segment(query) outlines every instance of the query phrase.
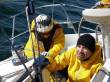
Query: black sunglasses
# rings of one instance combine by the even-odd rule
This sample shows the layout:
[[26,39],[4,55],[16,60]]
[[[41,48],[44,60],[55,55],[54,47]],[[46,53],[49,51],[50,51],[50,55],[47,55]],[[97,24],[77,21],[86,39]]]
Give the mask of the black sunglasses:
[[46,19],[48,20],[44,20],[37,22],[37,23],[44,26],[49,26],[49,25],[51,22],[51,18]]

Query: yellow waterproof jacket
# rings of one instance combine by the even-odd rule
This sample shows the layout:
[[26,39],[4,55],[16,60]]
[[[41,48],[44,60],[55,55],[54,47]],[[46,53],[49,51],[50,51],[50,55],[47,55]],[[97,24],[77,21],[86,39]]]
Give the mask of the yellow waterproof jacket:
[[101,0],[101,2],[110,2],[110,0]]
[[[25,47],[24,52],[25,55],[30,58],[33,57],[33,53],[34,55],[33,51],[34,51],[36,56],[38,56],[38,52],[40,52],[40,53],[46,50],[44,48],[43,42],[39,41],[38,42],[36,36],[35,38],[35,33],[33,31],[35,28],[35,21],[34,20],[32,21],[31,30],[32,32],[31,33]],[[61,26],[61,28],[57,28],[54,34],[52,38],[52,42],[50,46],[50,48],[48,52],[50,55],[50,57],[54,57],[58,54],[59,54],[62,49],[63,51],[65,40],[65,38],[63,29]],[[58,24],[55,24],[54,26],[56,29],[56,27],[60,27]]]
[[66,66],[68,66],[68,78],[67,82],[90,82],[90,80],[94,74],[95,73],[99,70],[98,69],[102,67],[103,63],[102,57],[101,54],[101,47],[98,45],[96,45],[96,50],[90,59],[86,61],[81,62],[76,56],[77,51],[76,48],[72,48],[69,50],[60,55],[57,55],[54,61],[52,58],[48,57],[49,60],[51,64],[48,65],[47,68],[49,71],[54,72],[58,70],[60,70],[64,68]]
[[101,0],[102,4],[103,3],[107,5],[101,5],[97,8],[110,8],[110,0]]

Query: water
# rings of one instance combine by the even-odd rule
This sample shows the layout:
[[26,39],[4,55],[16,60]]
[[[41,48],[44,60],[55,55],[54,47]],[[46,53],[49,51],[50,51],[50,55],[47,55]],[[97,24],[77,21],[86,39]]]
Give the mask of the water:
[[[12,27],[13,27],[12,22],[12,18],[10,18],[11,16],[20,12],[24,10],[26,5],[26,0],[0,0],[0,60],[6,59],[7,57],[11,56],[11,43]],[[97,2],[97,0],[54,0],[54,5],[55,4],[61,4],[59,3],[73,5],[78,7],[80,8],[76,8],[74,7],[70,8],[69,6],[67,7],[66,8],[66,9],[69,14],[69,18],[72,20],[79,20],[81,16],[81,11],[86,8],[90,8],[94,5],[93,4]],[[26,17],[23,15],[16,17],[16,24],[15,31],[14,35],[16,35],[23,32],[27,30],[27,26]],[[37,7],[44,5],[52,4],[53,2],[52,0],[34,0],[34,5]],[[14,40],[14,44],[17,44],[16,47],[21,44],[21,45],[26,43],[26,42],[28,38],[28,34],[25,35],[19,38],[16,38],[16,40]],[[56,19],[65,20],[65,16],[63,12],[65,11],[61,11],[59,8],[54,12],[58,12],[54,14]],[[47,8],[48,9],[44,8],[43,9],[39,9],[37,10],[37,14],[43,13],[45,12],[47,14],[52,14],[49,12],[47,12],[51,9]],[[67,33],[67,30],[65,30],[65,33]]]

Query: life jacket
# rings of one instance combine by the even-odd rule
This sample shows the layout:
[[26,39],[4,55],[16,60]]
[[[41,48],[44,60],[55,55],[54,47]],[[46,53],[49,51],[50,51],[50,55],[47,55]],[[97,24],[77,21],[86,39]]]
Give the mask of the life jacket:
[[42,41],[45,49],[45,51],[49,51],[52,41],[53,37],[55,33],[56,29],[61,28],[57,23],[56,25],[54,25],[53,29],[52,29],[48,38],[45,38],[41,33],[37,32],[37,39],[40,41]]

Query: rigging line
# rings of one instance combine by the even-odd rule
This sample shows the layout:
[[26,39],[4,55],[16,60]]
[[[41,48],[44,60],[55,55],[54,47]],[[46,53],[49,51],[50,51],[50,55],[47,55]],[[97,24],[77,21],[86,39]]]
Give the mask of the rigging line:
[[52,12],[52,19],[53,21],[54,11],[54,0],[53,1]]
[[[41,8],[53,6],[53,5],[54,4],[50,5],[46,5],[34,8],[37,9],[41,9]],[[14,16],[18,16],[26,12],[24,11],[21,12],[11,16],[10,18],[13,18]],[[57,6],[61,4],[57,4],[55,5],[54,6]]]
[[[67,21],[63,21],[65,22],[59,22],[59,24],[68,24],[70,22]],[[73,24],[78,22],[79,21],[75,21],[71,23],[73,23]]]
[[84,17],[81,17],[78,27],[78,36],[80,36],[80,31],[81,25],[84,19]]
[[[53,4],[55,5],[51,4],[50,5],[46,5],[34,8],[37,9],[39,9],[47,7],[56,6],[60,6],[60,4]],[[18,16],[26,12],[24,11],[21,12],[16,14],[10,17],[11,18],[15,17],[13,16]]]
[[[54,7],[57,6],[61,6],[59,5],[66,6],[75,7],[81,9],[87,9],[85,8],[73,5],[63,4],[64,3],[60,4],[54,4],[53,6],[53,4],[41,6],[39,7],[34,8],[37,9],[41,9],[42,8],[54,6]],[[24,11],[21,12],[11,16],[11,18],[15,16],[18,16],[26,12]]]
[[28,30],[25,31],[17,35],[10,38],[7,39],[9,40],[6,40],[0,44],[0,46],[9,41],[11,41],[11,40],[16,38],[20,36],[29,32]]
[[33,43],[34,42],[32,36],[31,31],[31,27],[29,19],[28,8],[28,6],[26,6],[26,14],[28,26],[29,33],[32,41],[31,43],[32,45],[33,57],[35,62],[35,51]]
[[[105,52],[105,47],[103,35],[102,36],[102,43],[104,44],[102,44],[104,48],[103,49],[102,51],[104,52],[102,52],[103,58],[104,63],[106,59]],[[100,27],[99,23],[96,27],[96,39],[98,43],[98,28]],[[101,32],[101,34],[102,34],[102,33]]]
[[[86,29],[90,31],[96,32],[96,31],[96,30],[89,28],[82,26],[80,27]],[[99,31],[97,31],[97,32],[101,32]]]
[[[13,39],[18,37],[29,32],[28,30],[25,31],[13,37]],[[10,37],[10,39],[11,39],[11,38]]]
[[[37,37],[38,37],[38,33],[37,30],[36,32],[37,28],[35,28],[35,36],[37,41],[38,47],[37,45],[38,51],[38,57],[40,57],[40,50],[39,43]],[[40,58],[38,64],[39,62],[39,65],[37,68],[39,69],[37,71],[39,71],[39,75],[41,76],[39,80],[40,80],[40,82],[44,81],[43,80],[42,76],[41,69],[39,66],[40,66]],[[36,24],[36,19],[35,22]],[[34,70],[36,71],[36,69]],[[36,73],[36,74],[37,74],[38,73]]]
[[98,42],[98,28],[99,26],[97,24],[95,32],[96,34],[96,42]]
[[75,7],[81,9],[86,9],[86,8],[74,5],[69,5],[71,4],[67,5],[69,4],[64,4],[62,3],[63,6]]
[[[40,51],[39,42],[37,38],[38,36],[38,34],[36,26],[35,27],[35,36],[37,41],[38,47],[37,45],[38,49],[38,58],[40,55]],[[35,18],[35,22],[36,24],[36,20]],[[41,25],[40,24],[40,26],[41,26]]]
[[14,38],[13,40],[14,35],[15,25],[15,21],[16,17],[13,17],[13,24],[12,33],[11,44],[11,50],[13,50]]
[[46,5],[35,8],[36,9],[47,7],[54,6],[60,6],[61,5],[66,6],[75,7],[81,9],[85,9],[87,8],[76,6],[77,5],[72,5],[68,4],[70,5],[62,3],[60,4],[56,4],[52,5],[54,4]]
[[[76,31],[74,26],[73,26],[70,18],[64,7],[61,5],[60,4],[61,7],[64,11],[67,18],[67,20],[69,28],[73,28],[74,32],[77,33],[77,31]],[[68,22],[69,21],[71,22]]]
[[106,54],[104,41],[104,35],[102,33],[102,37],[103,45],[103,50],[102,48],[103,52],[103,60],[105,63],[106,59],[106,55],[104,54]]

